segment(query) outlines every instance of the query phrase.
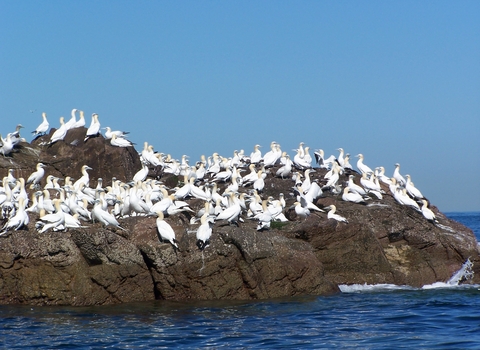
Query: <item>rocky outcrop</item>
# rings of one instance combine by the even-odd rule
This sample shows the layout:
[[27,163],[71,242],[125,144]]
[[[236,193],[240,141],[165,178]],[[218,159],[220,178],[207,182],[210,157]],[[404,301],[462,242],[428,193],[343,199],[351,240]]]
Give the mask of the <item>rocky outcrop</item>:
[[[269,231],[256,231],[256,222],[246,219],[237,227],[221,222],[215,222],[210,245],[202,252],[196,245],[195,231],[198,225],[191,225],[189,214],[184,213],[166,218],[175,230],[180,249],[159,240],[154,217],[131,217],[118,220],[124,229],[103,227],[99,224],[85,223],[85,227],[65,232],[46,232],[40,235],[35,229],[36,215],[31,214],[29,227],[0,236],[0,303],[75,305],[97,305],[158,299],[256,299],[300,295],[322,295],[338,292],[338,284],[367,283],[390,283],[417,286],[449,279],[468,258],[480,267],[477,242],[471,230],[446,218],[433,207],[441,225],[434,225],[413,209],[400,205],[389,195],[368,205],[354,204],[342,201],[341,196],[327,193],[316,201],[319,207],[335,204],[339,213],[348,218],[348,224],[327,219],[325,213],[315,213],[304,219],[297,218],[293,210],[285,210],[290,222],[273,224]],[[28,177],[38,161],[47,164],[46,174],[79,177],[81,166],[85,164],[93,168],[90,174],[92,181],[101,176],[108,186],[112,177],[127,182],[141,167],[136,149],[112,147],[102,136],[84,142],[85,128],[68,133],[66,140],[47,147],[48,136],[21,145],[10,157],[0,157],[0,176],[5,176],[9,168],[14,168],[16,177]],[[285,194],[288,208],[295,201],[290,194],[293,182],[268,175],[264,196]],[[177,177],[152,171],[151,176],[161,176],[161,180],[173,187],[177,182]],[[203,206],[203,200],[189,200],[192,209],[197,210]],[[322,179],[325,171],[318,168],[313,178]],[[473,282],[478,282],[478,272]]]

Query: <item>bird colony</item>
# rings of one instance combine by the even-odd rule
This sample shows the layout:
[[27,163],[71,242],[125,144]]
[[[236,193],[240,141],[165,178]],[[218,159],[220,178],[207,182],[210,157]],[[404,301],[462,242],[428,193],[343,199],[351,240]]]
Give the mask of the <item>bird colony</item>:
[[[0,232],[0,236],[25,227],[33,217],[36,221],[35,226],[41,235],[51,230],[58,231],[85,227],[94,221],[123,230],[120,223],[122,219],[131,216],[155,216],[160,240],[179,249],[175,232],[167,218],[176,215],[187,215],[189,219],[189,232],[196,233],[196,242],[199,249],[207,247],[216,225],[241,225],[247,220],[255,220],[258,230],[269,230],[273,221],[286,222],[290,220],[304,220],[313,215],[325,220],[332,220],[340,225],[348,225],[348,218],[341,215],[334,204],[321,208],[317,206],[317,199],[326,196],[360,205],[371,205],[386,195],[393,196],[398,204],[411,207],[434,225],[438,224],[436,217],[428,207],[428,202],[412,182],[410,175],[400,175],[400,165],[396,163],[393,175],[388,178],[383,167],[371,168],[365,164],[363,154],[357,154],[356,170],[350,163],[350,156],[340,147],[337,156],[332,155],[326,158],[322,149],[313,151],[314,159],[310,154],[310,148],[301,142],[293,157],[281,150],[280,143],[272,142],[268,151],[262,154],[260,145],[255,145],[249,156],[243,151],[234,151],[232,157],[225,157],[215,153],[190,165],[186,154],[179,160],[155,151],[153,146],[145,142],[143,149],[139,154],[143,167],[126,183],[114,179],[107,187],[100,178],[91,181],[88,171],[92,169],[86,164],[82,167],[81,174],[73,174],[61,179],[48,174],[48,167],[41,163],[37,164],[36,170],[27,179],[15,178],[14,170],[10,169],[0,188],[1,218],[3,222]],[[69,130],[85,126],[84,112],[74,108],[67,123],[60,117],[60,125],[42,147],[48,147],[57,142],[62,142]],[[266,177],[275,177],[291,183],[291,193],[285,194],[280,193],[278,198],[264,195]],[[1,154],[7,158],[18,143],[25,140],[20,137],[21,124],[14,131],[1,138]],[[111,147],[129,147],[133,144],[127,138],[128,133],[105,127],[104,138],[110,141]],[[157,174],[174,174],[181,180],[176,188],[169,188],[161,181],[162,177],[153,179],[148,177],[149,169],[155,169]],[[90,126],[86,130],[84,141],[101,135],[99,116],[93,113]],[[49,130],[47,115],[42,113],[42,123],[32,132],[34,136],[45,135]],[[192,199],[202,200],[204,205],[197,212],[191,208]],[[322,169],[322,176],[312,177],[318,169]]]

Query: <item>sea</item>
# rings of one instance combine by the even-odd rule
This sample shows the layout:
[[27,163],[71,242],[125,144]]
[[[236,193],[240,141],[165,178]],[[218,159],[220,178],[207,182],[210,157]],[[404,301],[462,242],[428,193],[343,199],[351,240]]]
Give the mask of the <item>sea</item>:
[[[471,273],[468,260],[463,267],[448,281],[418,288],[392,285],[366,285],[340,286],[342,292],[336,295],[323,297],[311,296],[255,301],[190,301],[184,302],[160,301],[96,307],[68,307],[0,306],[0,348],[11,349],[158,349],[169,348],[196,349],[200,348],[213,349],[225,348],[232,349],[258,348],[263,349],[350,349],[480,349],[480,285],[458,285],[458,280]],[[445,213],[447,216],[468,226],[480,239],[480,212]]]

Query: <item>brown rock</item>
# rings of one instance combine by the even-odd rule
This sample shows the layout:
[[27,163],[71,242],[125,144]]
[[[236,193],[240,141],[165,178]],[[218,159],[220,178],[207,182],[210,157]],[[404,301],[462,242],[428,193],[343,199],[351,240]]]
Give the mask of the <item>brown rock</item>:
[[[288,204],[284,214],[292,221],[273,225],[269,231],[257,232],[255,221],[246,219],[236,227],[223,222],[215,223],[210,244],[203,252],[197,249],[195,232],[198,225],[190,225],[190,214],[184,213],[164,219],[175,229],[179,250],[159,240],[154,217],[132,217],[119,220],[124,230],[86,223],[84,228],[60,232],[48,231],[40,235],[35,229],[36,215],[31,214],[29,227],[0,236],[0,303],[75,305],[97,305],[157,299],[255,299],[301,295],[321,295],[338,292],[338,284],[367,283],[391,283],[418,286],[449,279],[469,257],[478,266],[477,242],[471,230],[445,217],[433,207],[441,226],[434,225],[413,209],[399,205],[388,193],[382,200],[372,200],[368,206],[343,202],[340,196],[327,192],[316,202],[319,207],[335,204],[339,213],[348,218],[349,224],[328,220],[325,213],[313,213],[305,220],[297,218],[293,210],[288,209],[295,200],[292,194],[293,181],[276,178],[269,174],[262,197],[284,195]],[[104,178],[104,186],[110,185],[112,176],[127,182],[141,167],[136,149],[113,147],[101,136],[84,141],[85,128],[70,130],[65,140],[48,146],[49,136],[39,137],[30,144],[24,142],[8,157],[0,157],[0,176],[5,176],[9,168],[15,169],[15,176],[27,178],[39,162],[46,164],[46,175],[79,177],[81,166],[85,164],[93,168],[89,173],[94,186],[98,177]],[[176,186],[178,177],[152,170],[151,174],[159,174],[170,187]],[[318,168],[311,178],[322,184],[325,171]],[[191,199],[189,203],[194,210],[202,209],[204,201]],[[478,272],[472,282],[479,282]],[[221,193],[226,185],[219,183]]]

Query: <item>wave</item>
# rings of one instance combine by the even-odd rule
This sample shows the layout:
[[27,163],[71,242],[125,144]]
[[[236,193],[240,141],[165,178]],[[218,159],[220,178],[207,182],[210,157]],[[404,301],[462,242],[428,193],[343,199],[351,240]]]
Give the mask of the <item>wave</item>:
[[480,285],[476,284],[462,284],[465,282],[473,278],[473,264],[468,258],[467,260],[458,271],[454,273],[452,277],[446,282],[436,282],[432,284],[425,285],[420,288],[417,288],[405,285],[385,284],[358,284],[344,285],[346,284],[339,285],[339,288],[342,293],[376,292],[394,291],[403,290],[419,290],[442,289],[480,289]]

